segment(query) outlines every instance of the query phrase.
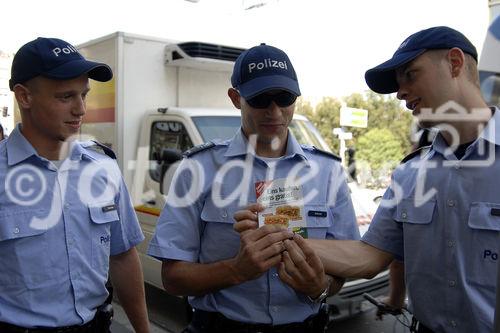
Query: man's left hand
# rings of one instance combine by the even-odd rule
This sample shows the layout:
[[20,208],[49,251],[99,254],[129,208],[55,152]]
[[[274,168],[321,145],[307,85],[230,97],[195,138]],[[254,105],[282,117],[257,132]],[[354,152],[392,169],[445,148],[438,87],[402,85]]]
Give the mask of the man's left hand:
[[296,234],[293,240],[285,240],[284,243],[286,249],[283,253],[283,260],[279,266],[278,272],[281,279],[295,290],[304,294],[314,299],[318,297],[325,289],[329,284],[328,278],[325,274],[322,262],[313,250],[307,244],[301,236]]

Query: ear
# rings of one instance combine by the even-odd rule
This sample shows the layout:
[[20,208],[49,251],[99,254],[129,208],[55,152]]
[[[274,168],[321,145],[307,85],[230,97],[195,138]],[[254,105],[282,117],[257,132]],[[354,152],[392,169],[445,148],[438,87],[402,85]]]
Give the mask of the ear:
[[14,94],[20,108],[23,109],[28,109],[31,107],[32,99],[32,95],[28,88],[25,86],[21,84],[16,84],[13,89]]
[[240,99],[241,97],[239,93],[236,89],[232,88],[229,88],[228,91],[228,95],[236,109],[241,109],[241,103]]
[[451,67],[451,74],[453,78],[458,77],[463,70],[464,70],[465,62],[465,55],[461,49],[454,47],[456,48],[453,48],[448,51],[447,58]]

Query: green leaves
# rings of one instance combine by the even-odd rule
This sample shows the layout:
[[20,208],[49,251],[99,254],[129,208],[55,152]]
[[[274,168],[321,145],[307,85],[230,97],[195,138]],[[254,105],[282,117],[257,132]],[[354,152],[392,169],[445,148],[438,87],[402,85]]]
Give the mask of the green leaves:
[[[356,151],[356,160],[358,164],[358,169],[364,164],[370,168],[371,176],[367,181],[378,183],[377,179],[386,176],[382,174],[390,173],[403,157],[411,151],[410,131],[412,120],[412,114],[402,106],[401,102],[391,95],[382,95],[371,92],[362,93],[355,93],[342,99],[348,107],[359,108],[368,110],[368,128],[360,128],[348,127],[347,130],[353,133],[353,139],[346,142],[347,147],[353,147]],[[325,97],[314,107],[307,101],[299,99],[296,105],[296,112],[304,115],[310,119],[320,132],[335,153],[339,153],[339,140],[332,132],[333,128],[340,127],[340,116],[341,100],[333,97]]]

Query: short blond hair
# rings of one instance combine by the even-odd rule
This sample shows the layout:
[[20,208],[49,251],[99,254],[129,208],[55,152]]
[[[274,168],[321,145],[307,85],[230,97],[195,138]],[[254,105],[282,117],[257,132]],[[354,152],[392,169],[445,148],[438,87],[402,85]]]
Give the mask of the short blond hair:
[[[464,64],[464,68],[466,75],[470,82],[471,82],[478,88],[480,88],[480,83],[477,62],[473,56],[469,54],[464,52],[465,58]],[[446,59],[449,49],[443,50],[433,50],[429,52],[432,58],[437,62]]]

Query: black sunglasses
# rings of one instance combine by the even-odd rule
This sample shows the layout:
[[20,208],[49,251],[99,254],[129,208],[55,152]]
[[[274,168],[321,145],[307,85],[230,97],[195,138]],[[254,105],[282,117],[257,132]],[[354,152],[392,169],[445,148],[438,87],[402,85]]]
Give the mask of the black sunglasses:
[[293,104],[296,100],[297,96],[295,94],[285,91],[283,91],[277,94],[268,94],[266,93],[260,94],[245,101],[253,108],[261,109],[268,108],[273,101],[280,107],[287,107]]

